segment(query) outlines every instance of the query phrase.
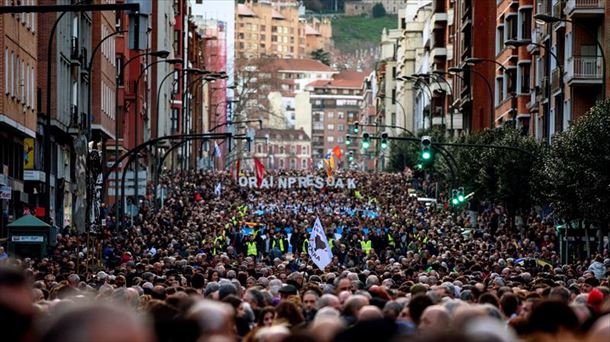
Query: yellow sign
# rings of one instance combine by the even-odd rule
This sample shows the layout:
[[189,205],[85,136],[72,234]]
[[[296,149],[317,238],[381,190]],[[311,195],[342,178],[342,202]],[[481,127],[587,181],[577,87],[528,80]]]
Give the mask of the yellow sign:
[[34,149],[35,143],[33,138],[25,138],[24,141],[24,169],[26,170],[30,170],[34,169]]

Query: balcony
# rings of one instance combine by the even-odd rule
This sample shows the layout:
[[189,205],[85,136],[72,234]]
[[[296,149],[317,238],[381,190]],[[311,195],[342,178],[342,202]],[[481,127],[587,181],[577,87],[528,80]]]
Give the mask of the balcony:
[[605,7],[605,0],[568,0],[565,7],[565,12],[568,17],[583,15],[581,16],[604,15]]
[[561,82],[561,78],[562,76],[559,68],[556,68],[552,70],[551,75],[551,91],[553,94],[561,90],[560,88]]
[[448,20],[448,16],[447,13],[434,13],[432,16],[432,23],[434,27],[434,29],[439,29],[443,28],[446,24]]
[[573,56],[567,60],[566,71],[566,79],[568,84],[602,84],[602,60],[600,56]]

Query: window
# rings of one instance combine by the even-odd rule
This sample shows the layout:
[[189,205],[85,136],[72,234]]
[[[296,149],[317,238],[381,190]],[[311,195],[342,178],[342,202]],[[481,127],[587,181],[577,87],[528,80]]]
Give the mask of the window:
[[391,124],[392,126],[396,126],[397,125],[396,120],[396,113],[394,112],[392,113],[391,114]]
[[503,86],[503,80],[502,75],[497,75],[499,76],[496,76],[495,97],[495,105],[497,106],[502,102],[503,98],[504,89]]
[[332,131],[334,130],[334,124],[328,124],[327,126],[327,130]]
[[286,166],[285,165],[284,159],[280,159],[279,162],[279,168],[282,169]]
[[330,143],[334,142],[334,136],[327,136],[327,142],[332,142]]
[[517,73],[518,89],[518,93],[521,94],[528,94],[530,91],[530,63],[520,63],[518,67]]
[[262,146],[261,144],[257,144],[256,147],[257,153],[260,154],[262,153]]
[[284,146],[280,146],[279,150],[279,154],[283,154],[285,153],[285,149]]
[[177,131],[178,129],[178,120],[179,116],[178,109],[176,108],[172,108],[171,111],[171,128],[173,132]]
[[307,161],[304,157],[302,160],[301,158],[301,169],[306,169],[307,167]]
[[8,48],[5,48],[4,65],[4,80],[5,94],[8,95],[9,93],[9,69],[10,71],[9,62],[9,55]]
[[531,39],[532,23],[532,8],[525,8],[520,10],[518,14],[519,28],[519,32],[518,32],[520,39]]
[[505,40],[514,40],[518,39],[518,25],[517,21],[518,17],[515,12],[511,14],[507,14],[505,21],[506,30],[505,33]]
[[504,27],[505,26],[501,25],[497,27],[496,38],[496,54],[499,54],[504,48]]
[[345,117],[345,113],[343,112],[338,112],[337,115],[338,119],[343,120]]
[[340,137],[337,137],[337,142],[339,143],[343,143],[344,139],[342,136],[338,136]]
[[329,119],[333,119],[334,117],[334,112],[328,112],[327,117]]
[[294,159],[290,159],[290,168],[292,169],[296,169],[296,160]]
[[508,69],[508,73],[506,76],[506,87],[507,89],[505,97],[507,97],[512,93],[517,91],[517,81],[518,83],[517,76],[517,68],[513,67],[512,67]]
[[344,132],[345,127],[346,126],[342,124],[338,124],[337,126],[337,130],[342,132],[343,130]]

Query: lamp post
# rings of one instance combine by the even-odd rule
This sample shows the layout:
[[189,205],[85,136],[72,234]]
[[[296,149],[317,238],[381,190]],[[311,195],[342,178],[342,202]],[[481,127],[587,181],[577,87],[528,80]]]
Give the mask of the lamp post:
[[[410,76],[405,76],[401,78],[396,78],[399,80],[413,81],[415,86],[419,83],[423,84],[424,87],[428,90],[429,94],[430,106],[432,106],[432,99],[433,93],[428,83],[426,83],[422,77]],[[423,117],[423,129],[427,128],[426,127],[426,123],[425,112],[422,113]],[[430,115],[430,127],[432,127],[432,113]],[[422,93],[425,93],[421,87],[419,88],[422,89]],[[432,112],[431,110],[429,111]]]
[[[227,79],[228,75],[223,71],[218,72],[210,72],[188,83],[182,93],[183,98],[182,113],[182,128],[183,134],[188,133],[189,127],[188,122],[190,121],[188,112],[190,112],[190,106],[185,103],[187,98],[186,94],[187,90],[190,94],[190,90],[195,83],[203,81],[202,83],[202,87],[206,84],[215,82],[220,79]],[[189,156],[186,155],[189,153],[189,147],[185,142],[181,145],[182,155],[181,168],[184,170],[188,168],[189,160]]]
[[[115,116],[115,161],[119,159],[119,146],[118,142],[119,136],[119,104],[118,89],[121,83],[122,75],[121,73],[117,72],[115,78],[115,107],[116,105]],[[133,61],[144,56],[152,56],[161,58],[165,58],[169,56],[170,52],[166,50],[158,50],[156,51],[151,51],[139,54],[130,58],[126,62],[121,64],[121,72],[124,72],[125,68]],[[115,170],[115,210],[116,220],[118,220],[120,211],[118,203],[119,193],[118,181],[119,179],[119,171],[118,166]],[[123,203],[120,204],[122,207]]]
[[[489,129],[493,129],[495,125],[494,124],[495,113],[494,106],[494,92],[490,82],[482,73],[472,68],[468,68],[468,71],[475,74],[481,78],[485,83],[487,87],[489,93],[490,99],[490,124]],[[466,71],[466,69],[462,67],[450,67],[448,69],[449,73],[459,77],[465,83],[465,79],[458,74]]]
[[463,61],[467,64],[478,64],[486,62],[490,62],[498,65],[504,74],[508,75],[509,80],[511,88],[511,116],[513,121],[516,120],[517,109],[516,106],[516,95],[515,90],[516,86],[515,81],[512,77],[507,68],[501,63],[493,59],[472,57],[471,58],[467,58]]
[[601,55],[602,61],[602,98],[606,97],[606,61],[604,49],[602,45],[596,35],[588,27],[570,19],[560,18],[548,15],[542,14],[537,14],[532,17],[537,21],[547,23],[563,22],[570,23],[580,28],[587,33],[588,36],[594,40],[597,47]]
[[[527,40],[508,40],[505,42],[505,46],[513,48],[524,46],[533,45],[545,49],[548,54],[554,58],[556,63],[559,70],[559,84],[560,94],[561,94],[559,103],[561,104],[563,99],[563,69],[561,65],[560,61],[557,55],[550,49],[545,45]],[[547,115],[550,115],[551,110],[551,106],[550,99],[552,91],[551,90],[551,77],[547,77],[547,90],[545,96],[547,97],[546,110]],[[546,130],[548,142],[550,142],[550,118],[547,117],[545,121],[547,121],[546,126]],[[550,67],[549,70],[550,73]]]
[[[149,68],[157,64],[162,63],[177,64],[182,63],[182,59],[161,59],[148,64],[142,69],[140,73],[136,79],[134,86],[135,99],[134,132],[133,131],[134,139],[134,146],[138,146],[138,133],[139,127],[138,127],[140,111],[139,110],[139,83],[142,78],[146,73]],[[134,195],[136,206],[140,205],[139,204],[138,195],[138,180],[139,162],[137,157],[135,158],[134,173]],[[126,172],[125,168],[123,172]]]

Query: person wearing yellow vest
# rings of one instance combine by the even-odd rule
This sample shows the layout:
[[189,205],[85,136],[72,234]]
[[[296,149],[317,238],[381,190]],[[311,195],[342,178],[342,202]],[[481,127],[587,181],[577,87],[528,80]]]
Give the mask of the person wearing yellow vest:
[[246,255],[248,256],[257,257],[258,255],[257,244],[253,237],[249,237],[246,241]]
[[279,231],[276,231],[274,236],[271,242],[270,248],[273,250],[274,249],[278,250],[279,252],[283,254],[287,251],[287,247],[288,245],[284,238],[280,233]]
[[393,249],[396,247],[395,239],[391,233],[392,232],[388,232],[387,235],[387,245]]
[[368,235],[364,235],[363,240],[360,241],[360,243],[362,251],[365,255],[369,255],[372,248],[372,242],[373,241],[369,240]]
[[308,239],[304,239],[303,243],[302,244],[302,250],[301,248],[302,253],[307,254],[308,252],[308,247],[309,243]]

